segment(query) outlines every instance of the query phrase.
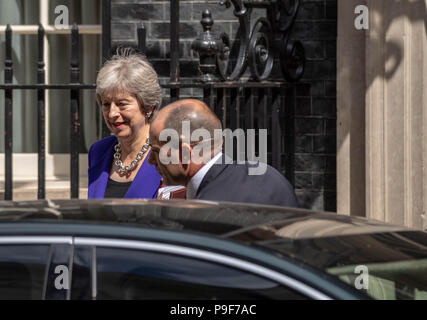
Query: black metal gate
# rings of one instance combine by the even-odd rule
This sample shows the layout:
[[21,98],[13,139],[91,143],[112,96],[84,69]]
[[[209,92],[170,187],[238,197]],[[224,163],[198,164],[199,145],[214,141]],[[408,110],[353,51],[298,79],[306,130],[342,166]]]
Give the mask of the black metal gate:
[[[294,148],[292,136],[294,130],[293,126],[294,84],[304,73],[305,56],[304,49],[300,42],[291,40],[290,33],[300,5],[300,0],[223,0],[222,5],[234,7],[234,14],[241,24],[237,41],[231,42],[227,34],[213,35],[210,30],[213,23],[213,18],[208,10],[204,10],[201,23],[204,33],[193,42],[192,49],[198,52],[200,77],[190,82],[180,81],[179,56],[179,0],[170,0],[170,82],[161,86],[169,90],[171,102],[180,98],[180,90],[186,88],[203,88],[203,100],[212,108],[222,121],[224,128],[261,129],[268,129],[268,162],[280,171],[284,162],[287,178],[293,183],[294,164],[293,158]],[[71,32],[70,84],[45,84],[45,74],[43,58],[43,44],[44,30],[40,24],[38,32],[38,63],[36,84],[12,84],[13,74],[12,49],[12,31],[9,24],[6,30],[6,51],[4,84],[0,84],[0,89],[5,91],[4,135],[5,143],[5,200],[12,200],[12,145],[13,90],[37,90],[38,130],[38,199],[44,199],[46,194],[45,159],[46,155],[45,136],[45,93],[46,89],[61,90],[70,90],[69,129],[71,198],[78,198],[79,190],[79,175],[80,103],[79,96],[80,90],[95,89],[95,84],[80,84],[79,31],[75,23]],[[111,0],[102,0],[102,50],[103,62],[111,55]],[[258,7],[265,8],[268,16],[251,23],[251,10]],[[142,26],[137,29],[139,49],[145,53],[145,30]],[[284,81],[268,81],[273,70],[280,68]],[[246,69],[250,69],[250,80],[245,82],[241,78]],[[109,135],[108,129],[103,126],[103,136]]]

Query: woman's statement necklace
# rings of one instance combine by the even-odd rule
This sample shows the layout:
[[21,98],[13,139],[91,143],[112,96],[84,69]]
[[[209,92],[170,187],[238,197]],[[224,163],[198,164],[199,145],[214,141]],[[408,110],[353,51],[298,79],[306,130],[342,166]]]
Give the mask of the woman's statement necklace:
[[130,164],[131,165],[124,166],[121,160],[121,145],[119,141],[114,147],[115,152],[114,154],[115,164],[119,169],[118,168],[119,173],[125,174],[133,170],[137,164],[143,157],[144,155],[147,151],[149,147],[149,138],[147,138],[146,142],[138,153],[136,157]]

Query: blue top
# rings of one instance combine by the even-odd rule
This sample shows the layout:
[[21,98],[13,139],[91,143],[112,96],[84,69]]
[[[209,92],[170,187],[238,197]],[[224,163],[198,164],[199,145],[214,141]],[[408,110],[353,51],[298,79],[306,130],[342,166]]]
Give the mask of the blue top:
[[[88,192],[88,199],[99,199],[104,198],[105,190],[106,188],[113,159],[114,145],[118,142],[116,136],[110,136],[94,143],[91,147],[88,154],[89,167],[88,172],[89,181]],[[149,164],[148,161],[149,154],[152,150],[149,150],[147,155],[137,173],[131,185],[123,198],[143,198],[156,199],[157,191],[161,183],[161,177],[155,168],[155,166]]]

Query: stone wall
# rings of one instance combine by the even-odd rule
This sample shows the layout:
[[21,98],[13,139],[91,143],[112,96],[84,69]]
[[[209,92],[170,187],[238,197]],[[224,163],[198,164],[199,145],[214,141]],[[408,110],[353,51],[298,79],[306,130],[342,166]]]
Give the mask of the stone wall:
[[[426,229],[427,185],[426,165],[427,161],[426,145],[425,141],[427,125],[426,109],[427,105],[427,36],[427,0],[404,0],[400,1],[380,0],[350,1],[339,1],[338,75],[338,210],[342,214],[362,216],[399,225]],[[355,30],[353,22],[355,18],[354,8],[362,3],[369,11],[369,26],[367,30]]]

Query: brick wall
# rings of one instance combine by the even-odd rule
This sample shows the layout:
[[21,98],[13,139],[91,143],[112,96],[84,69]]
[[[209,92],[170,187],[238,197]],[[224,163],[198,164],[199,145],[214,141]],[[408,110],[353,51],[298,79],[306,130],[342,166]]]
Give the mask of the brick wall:
[[295,110],[295,181],[296,191],[300,201],[307,207],[332,211],[336,211],[336,48],[337,4],[336,0],[323,0],[319,1],[304,1],[295,24],[293,36],[302,41],[306,50],[307,63],[303,81],[309,85],[302,85],[296,90],[297,94]]
[[[337,5],[336,0],[303,0],[293,33],[293,38],[301,40],[306,50],[307,61],[305,74],[300,84],[296,86],[294,103],[289,104],[293,116],[295,150],[294,159],[296,192],[301,205],[307,208],[335,211],[336,207],[336,43]],[[147,32],[147,56],[158,73],[162,82],[167,82],[169,75],[169,24],[170,8],[169,1],[145,0],[112,0],[112,43],[127,42],[136,44],[136,28],[142,22]],[[200,23],[202,10],[206,8],[211,10],[214,21],[213,33],[227,32],[233,38],[239,25],[233,14],[233,7],[228,9],[219,5],[219,1],[180,1],[180,79],[193,78],[197,73],[197,57],[190,48],[191,43],[202,30]],[[190,96],[201,96],[201,91],[194,89],[181,90],[181,97]],[[263,9],[255,9],[252,15],[252,20],[265,14]],[[165,91],[164,104],[168,102],[168,92]]]

